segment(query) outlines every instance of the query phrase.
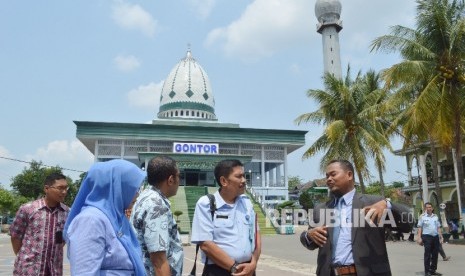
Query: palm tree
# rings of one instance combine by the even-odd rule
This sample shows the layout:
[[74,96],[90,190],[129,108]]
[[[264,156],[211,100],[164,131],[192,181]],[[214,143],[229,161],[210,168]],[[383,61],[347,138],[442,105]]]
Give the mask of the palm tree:
[[[397,51],[401,54],[404,60],[394,65],[383,72],[383,78],[388,86],[397,87],[402,86],[412,88],[420,82],[425,81],[416,92],[412,106],[405,110],[405,121],[403,127],[403,132],[407,138],[415,136],[419,126],[428,126],[428,134],[443,147],[453,147],[457,155],[456,164],[462,206],[465,206],[465,191],[462,158],[462,122],[464,118],[465,100],[464,94],[465,72],[465,21],[463,17],[465,13],[465,5],[463,0],[417,0],[417,15],[416,30],[398,25],[391,28],[391,34],[379,37],[372,42],[372,50]],[[400,89],[398,93],[405,93],[409,89]],[[422,137],[424,133],[417,136]]]
[[317,101],[320,105],[316,111],[300,115],[295,121],[298,125],[310,122],[318,124],[323,123],[326,127],[323,134],[304,152],[303,159],[308,158],[321,151],[326,151],[320,163],[320,169],[323,171],[326,164],[333,159],[343,158],[351,161],[354,165],[361,188],[361,193],[365,192],[364,179],[370,177],[367,166],[367,160],[369,156],[378,156],[379,165],[384,165],[383,147],[389,147],[389,142],[383,134],[373,125],[373,107],[379,99],[384,90],[370,90],[365,77],[359,71],[354,81],[350,75],[350,65],[348,67],[345,79],[336,78],[332,73],[326,73],[323,78],[325,90],[311,89],[307,91],[307,96]]
[[[389,139],[390,134],[387,130],[387,126],[379,121],[380,116],[386,117],[387,116],[385,105],[386,107],[386,102],[390,95],[388,90],[382,88],[380,74],[375,72],[374,70],[369,70],[365,75],[363,81],[365,92],[373,97],[373,105],[367,108],[366,114],[372,118],[372,123],[382,135]],[[380,152],[373,152],[372,154],[374,159],[375,165],[378,171],[380,187],[380,192],[381,196],[385,197],[385,185],[383,177],[383,173],[385,170],[385,158],[384,154],[381,150]],[[392,151],[390,144],[385,147]],[[383,147],[379,148],[383,150]]]

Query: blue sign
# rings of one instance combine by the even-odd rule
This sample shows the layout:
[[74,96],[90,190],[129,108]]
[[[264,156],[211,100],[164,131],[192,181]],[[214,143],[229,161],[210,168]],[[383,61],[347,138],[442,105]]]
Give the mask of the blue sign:
[[179,143],[175,142],[174,144],[173,142],[173,152],[176,153],[198,154],[218,154],[219,152],[219,148],[218,144],[195,143]]

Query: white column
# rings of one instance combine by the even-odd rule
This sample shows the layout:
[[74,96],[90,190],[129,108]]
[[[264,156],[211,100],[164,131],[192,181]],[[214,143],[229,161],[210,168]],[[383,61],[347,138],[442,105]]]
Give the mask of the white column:
[[276,171],[276,167],[271,170],[270,171],[270,183],[272,183],[275,187],[277,183],[276,173],[277,169]]
[[[283,162],[284,170],[284,176],[285,188],[287,191],[288,187],[288,179],[287,162],[287,148],[285,145],[284,150],[284,164]],[[288,200],[288,192],[286,195],[286,200]]]
[[281,169],[282,163],[278,163],[277,167],[276,168],[276,177],[277,185],[278,183],[280,187],[283,186],[285,186],[285,183],[283,183],[283,178],[281,173]]
[[262,187],[268,187],[267,183],[266,185],[265,164],[265,157],[264,146],[261,146],[261,174],[260,172],[261,177]]
[[420,166],[421,172],[422,186],[423,194],[422,192],[423,200],[423,204],[430,201],[429,200],[428,193],[429,195],[428,186],[428,182],[426,168],[426,156],[422,154],[422,155],[419,156]]

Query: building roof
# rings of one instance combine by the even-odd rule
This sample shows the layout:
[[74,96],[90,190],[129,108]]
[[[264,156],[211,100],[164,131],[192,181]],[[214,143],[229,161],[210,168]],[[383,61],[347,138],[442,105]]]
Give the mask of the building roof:
[[152,124],[123,123],[111,122],[102,122],[74,121],[77,127],[76,134],[77,138],[94,154],[95,150],[96,140],[101,139],[132,139],[139,140],[189,142],[218,143],[231,143],[248,144],[271,145],[282,145],[287,147],[288,154],[301,147],[305,144],[305,135],[308,131],[269,129],[241,128],[236,124],[228,124],[213,122],[185,121],[167,120],[154,120]]

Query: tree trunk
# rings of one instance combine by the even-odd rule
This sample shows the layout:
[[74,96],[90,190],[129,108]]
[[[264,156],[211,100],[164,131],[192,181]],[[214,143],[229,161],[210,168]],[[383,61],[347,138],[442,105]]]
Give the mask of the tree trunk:
[[[360,170],[356,169],[359,182],[362,195],[363,194],[365,194],[365,186],[363,180],[362,174],[361,174]],[[355,182],[355,179],[354,180]]]
[[380,193],[382,197],[385,197],[385,184],[383,178],[383,173],[380,165],[378,164],[377,168],[378,168],[379,179],[380,185]]

